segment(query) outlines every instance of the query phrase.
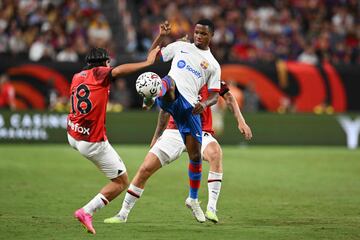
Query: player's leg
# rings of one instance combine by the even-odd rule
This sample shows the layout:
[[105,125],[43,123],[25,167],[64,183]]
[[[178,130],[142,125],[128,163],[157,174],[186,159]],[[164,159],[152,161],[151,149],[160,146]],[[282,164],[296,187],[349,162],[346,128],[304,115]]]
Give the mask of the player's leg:
[[165,76],[162,80],[162,88],[158,96],[159,97],[163,97],[167,100],[166,101],[170,102],[175,100],[175,83],[173,79],[169,76]]
[[95,212],[99,210],[105,206],[112,200],[120,194],[128,185],[128,178],[125,166],[120,157],[108,142],[92,143],[85,142],[83,141],[79,141],[77,147],[78,151],[84,156],[90,160],[112,181],[102,188],[98,194],[94,197],[86,204],[75,212],[75,216],[87,229],[91,233],[95,234],[95,230],[92,225],[92,216]]
[[118,178],[111,179],[111,182],[104,186],[100,191],[100,192],[109,202],[116,198],[129,184],[128,176],[126,172],[120,176],[116,177]]
[[[100,201],[98,201],[98,205],[91,205],[88,207],[85,206],[85,210],[92,215],[95,212],[104,206],[118,196],[129,184],[128,177],[125,166],[121,158],[109,143],[110,142],[106,141],[95,145],[95,148],[89,147],[88,144],[83,144],[79,146],[79,151],[90,160],[109,178],[111,182],[107,184],[102,188],[97,196],[100,196],[101,200],[105,205],[100,204]],[[97,199],[96,195],[94,199]]]
[[74,215],[83,225],[89,232],[95,234],[95,230],[92,224],[92,216],[94,213],[102,208],[119,195],[128,185],[128,177],[126,172],[115,179],[111,179],[111,182],[104,186],[98,194],[85,205],[81,208],[76,211]]
[[205,137],[203,134],[203,147],[202,151],[204,160],[209,162],[210,167],[208,177],[208,199],[207,210],[205,214],[206,218],[214,222],[218,222],[218,218],[216,214],[217,208],[217,203],[220,193],[223,174],[222,163],[222,152],[221,148],[216,139],[212,137],[210,133],[205,133]]
[[[162,87],[158,97],[163,98],[166,102],[170,102],[174,101],[176,97],[175,94],[175,84],[174,80],[170,77],[169,76],[165,76],[162,80]],[[144,98],[143,101],[143,106],[142,104],[143,109],[150,109],[155,102],[156,97],[152,98]]]
[[155,172],[161,168],[161,164],[159,159],[156,155],[149,151],[143,162],[138,170],[127,191],[124,198],[121,209],[117,215],[113,217],[104,220],[104,223],[119,223],[126,222],[129,214],[132,209],[137,201],[141,196],[144,190],[146,182]]
[[200,186],[202,170],[201,153],[201,145],[191,134],[187,134],[185,138],[186,144],[186,149],[188,153],[190,159],[188,169],[189,167],[189,180],[190,186],[189,193],[189,197],[193,199],[198,199],[198,191]]
[[129,187],[124,199],[121,210],[119,212],[116,216],[104,220],[105,223],[119,223],[126,222],[128,216],[131,210],[134,206],[137,201],[141,196],[144,190],[145,185],[148,179],[158,170],[162,167],[170,163],[178,158],[185,149],[180,133],[176,130],[165,130],[162,136],[158,140],[145,157],[144,161],[139,168]]
[[191,209],[194,216],[198,222],[205,222],[205,216],[200,206],[198,199],[198,191],[200,187],[202,171],[201,147],[201,143],[195,138],[191,134],[187,134],[185,138],[186,145],[186,149],[190,158],[188,170],[190,187],[189,191],[189,195],[185,202],[186,206]]
[[154,153],[150,152],[148,152],[147,156],[146,156],[144,161],[140,167],[138,171],[130,184],[134,185],[139,188],[144,189],[145,185],[147,181],[157,170],[161,168],[161,163],[158,157]]
[[203,212],[201,209],[198,199],[198,191],[200,186],[202,170],[201,144],[202,140],[202,135],[201,122],[200,115],[196,115],[192,114],[192,106],[179,92],[177,99],[172,106],[173,110],[171,113],[173,117],[183,138],[189,157],[188,176],[189,174],[189,195],[184,204],[193,211],[192,212],[197,221],[202,222],[206,220]]

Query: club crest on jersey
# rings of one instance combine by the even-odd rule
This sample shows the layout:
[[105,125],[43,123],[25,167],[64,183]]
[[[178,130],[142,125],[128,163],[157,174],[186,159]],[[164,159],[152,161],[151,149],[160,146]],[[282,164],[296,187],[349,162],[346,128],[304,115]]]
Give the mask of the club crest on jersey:
[[202,69],[206,70],[208,68],[209,64],[208,62],[204,61],[202,61],[200,65]]
[[84,77],[88,76],[87,75],[86,71],[82,71],[81,73],[80,71],[80,76]]

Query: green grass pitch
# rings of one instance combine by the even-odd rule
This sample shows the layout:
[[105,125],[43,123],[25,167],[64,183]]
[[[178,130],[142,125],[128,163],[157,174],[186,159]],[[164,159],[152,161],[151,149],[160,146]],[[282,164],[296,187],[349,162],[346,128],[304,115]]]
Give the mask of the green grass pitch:
[[[224,155],[224,178],[222,191],[218,206],[220,223],[215,225],[209,222],[198,224],[184,204],[188,188],[186,155],[172,164],[162,169],[150,179],[141,200],[137,203],[126,224],[116,225],[107,225],[102,223],[103,219],[114,215],[121,205],[124,194],[115,199],[111,204],[94,215],[94,226],[98,232],[96,236],[88,235],[73,217],[73,211],[80,207],[96,194],[108,180],[88,161],[67,145],[12,145],[0,145],[0,239],[184,239],[252,239],[347,239],[360,239],[360,150],[350,151],[344,148],[334,147],[223,147]],[[126,165],[131,179],[147,152],[146,146],[115,146]],[[208,166],[205,162],[203,178],[200,194],[203,210],[207,202],[207,189],[206,182]]]

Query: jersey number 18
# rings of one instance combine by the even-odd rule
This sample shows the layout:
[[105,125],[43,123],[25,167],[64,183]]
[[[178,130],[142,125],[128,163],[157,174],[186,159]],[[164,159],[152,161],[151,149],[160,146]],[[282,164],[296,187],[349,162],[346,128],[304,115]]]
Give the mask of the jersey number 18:
[[[71,101],[72,114],[76,114],[76,109],[78,110],[81,114],[86,114],[89,113],[91,111],[92,105],[91,101],[89,100],[90,91],[87,85],[84,84],[79,85],[76,90],[72,92],[70,101]],[[76,104],[76,109],[75,109],[75,106],[74,106]],[[76,99],[76,103],[75,103],[75,99]],[[75,97],[74,94],[75,94]]]

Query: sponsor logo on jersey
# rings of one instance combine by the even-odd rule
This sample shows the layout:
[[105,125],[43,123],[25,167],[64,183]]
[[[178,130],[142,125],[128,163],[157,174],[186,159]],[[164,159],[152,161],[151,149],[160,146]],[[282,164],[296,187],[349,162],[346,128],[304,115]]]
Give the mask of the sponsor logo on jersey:
[[188,54],[188,52],[182,50],[179,52],[186,54]]
[[[201,78],[202,77],[201,73],[189,65],[186,65],[186,63],[184,60],[179,60],[177,64],[178,68],[182,69],[184,68],[194,74],[197,78]],[[185,67],[186,66],[186,69]]]
[[186,66],[186,62],[183,60],[179,60],[177,64],[178,68],[182,69],[183,68]]
[[80,126],[79,125],[78,123],[74,124],[71,120],[68,120],[68,126],[75,132],[77,132],[84,135],[87,134],[85,135],[90,135],[90,128],[88,128]]
[[201,73],[193,68],[189,65],[186,66],[186,70],[187,70],[193,73],[197,78],[201,78],[202,77]]
[[208,62],[204,61],[202,61],[200,65],[202,69],[203,68],[205,70],[208,68],[209,64]]

